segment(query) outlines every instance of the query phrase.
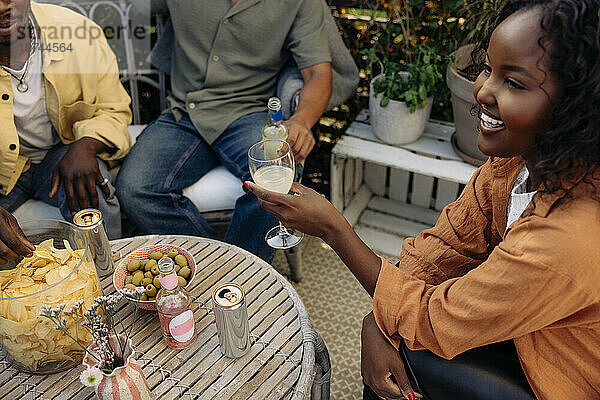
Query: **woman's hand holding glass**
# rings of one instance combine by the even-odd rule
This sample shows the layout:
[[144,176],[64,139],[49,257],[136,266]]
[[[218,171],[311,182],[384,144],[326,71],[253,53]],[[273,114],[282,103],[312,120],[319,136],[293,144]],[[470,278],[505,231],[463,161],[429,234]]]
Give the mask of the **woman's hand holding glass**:
[[319,237],[327,242],[329,237],[336,228],[338,228],[347,223],[345,219],[325,197],[317,192],[298,183],[293,183],[291,189],[294,194],[290,195],[278,193],[267,190],[257,185],[247,181],[247,188],[257,197],[262,208],[271,213],[282,223],[287,227],[293,229],[303,232],[310,235]]
[[[248,152],[249,169],[252,176],[257,185],[268,190],[285,196],[291,188],[295,173],[295,167],[294,156],[288,143],[282,140],[268,139],[260,142],[252,146]],[[270,246],[279,249],[285,249],[293,247],[301,241],[303,237],[302,232],[297,232],[292,229],[286,229],[280,220],[279,226],[275,227],[268,232],[265,239]]]
[[266,190],[258,185],[246,182],[246,187],[257,197],[262,208],[270,212],[287,227],[318,237],[330,245],[340,258],[344,262],[370,295],[373,295],[381,263],[379,258],[360,238],[354,231],[346,219],[325,197],[317,192],[298,183],[294,183],[291,188],[292,194],[284,194]]

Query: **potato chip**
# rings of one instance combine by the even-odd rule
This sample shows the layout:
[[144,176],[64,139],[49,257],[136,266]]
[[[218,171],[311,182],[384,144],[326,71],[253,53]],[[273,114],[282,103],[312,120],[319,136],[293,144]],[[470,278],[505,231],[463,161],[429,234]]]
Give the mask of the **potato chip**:
[[[11,277],[0,276],[0,290],[4,290],[14,279]],[[0,297],[2,297],[1,295]]]
[[37,258],[44,259],[48,261],[53,261],[56,259],[55,258],[52,253],[53,252],[42,250],[36,250],[34,256]]
[[[36,250],[47,250],[52,251],[56,250],[54,247],[54,240],[52,239],[47,239],[36,246]],[[64,241],[67,242],[69,241]]]
[[[39,244],[31,257],[24,258],[13,270],[0,271],[0,327],[0,341],[2,346],[17,363],[33,372],[45,363],[60,361],[71,361],[81,357],[81,349],[64,332],[54,329],[54,325],[50,320],[39,316],[40,306],[44,304],[55,306],[65,302],[69,307],[77,300],[84,300],[83,308],[87,310],[97,296],[102,295],[94,264],[86,258],[76,271],[72,273],[80,262],[84,253],[83,249],[73,250],[68,241],[64,241],[65,249],[55,249],[54,240],[50,239]],[[71,335],[75,336],[77,331],[81,344],[90,345],[93,337],[80,324],[76,330],[74,321],[68,318],[68,329]]]
[[55,253],[54,251],[54,256],[57,258],[54,260],[61,264],[65,264],[72,256],[70,252],[66,249],[56,249]]
[[66,278],[76,267],[78,261],[72,260],[75,261],[75,265],[73,265],[72,261],[70,261],[65,265],[62,266],[58,268],[58,272],[61,278],[62,279]]
[[18,288],[21,288],[33,285],[35,282],[31,277],[24,275],[22,275],[20,280],[13,282],[12,286],[10,287],[14,289]]
[[33,279],[38,279],[42,278],[43,279],[48,271],[58,268],[60,264],[56,262],[52,262],[45,265],[47,266],[37,268],[32,275]]
[[59,269],[52,269],[46,273],[45,280],[48,285],[53,285],[57,283],[62,280],[62,278],[58,270]]
[[8,315],[9,319],[10,319],[17,322],[21,322],[25,320],[27,316],[26,314],[26,310],[22,303],[19,301],[11,301],[9,305]]
[[[42,290],[44,290],[44,288],[41,284],[37,283],[26,287],[20,288],[20,292],[22,296],[26,296],[31,295],[38,292]],[[48,285],[44,286],[47,287],[47,286]]]

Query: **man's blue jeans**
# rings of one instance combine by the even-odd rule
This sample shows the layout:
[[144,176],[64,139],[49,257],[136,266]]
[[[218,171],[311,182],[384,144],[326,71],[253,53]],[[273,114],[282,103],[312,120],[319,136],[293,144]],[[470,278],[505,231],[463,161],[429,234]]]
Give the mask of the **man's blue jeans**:
[[[71,223],[73,219],[67,203],[63,182],[61,182],[58,192],[51,200],[47,195],[50,191],[52,174],[54,169],[67,152],[68,146],[60,143],[49,150],[42,162],[38,164],[32,164],[30,168],[20,176],[15,186],[9,194],[5,196],[0,195],[0,206],[12,213],[30,198],[41,201],[58,208],[66,221]],[[121,237],[121,218],[119,202],[115,196],[115,189],[109,182],[110,196],[109,200],[105,199],[102,189],[98,184],[97,189],[99,201],[99,209],[102,213],[107,234],[110,239],[117,239]],[[103,177],[112,180],[105,162],[98,159],[99,167]],[[79,210],[79,204],[77,199],[76,204]],[[91,207],[90,199],[87,205]]]
[[[187,114],[178,122],[171,113],[165,113],[147,127],[138,138],[121,168],[116,185],[118,198],[125,213],[143,234],[184,234],[214,238],[215,232],[204,219],[191,200],[182,195],[183,189],[198,181],[202,176],[217,166],[222,164],[234,175],[243,181],[251,179],[248,166],[247,151],[252,145],[261,140],[261,129],[267,118],[266,113],[253,113],[237,119],[211,146],[200,136]],[[266,232],[277,224],[276,218],[261,208],[255,196],[244,189],[246,193],[237,200],[233,217],[224,241],[250,251],[268,262],[272,261],[275,251],[267,245],[264,238]]]

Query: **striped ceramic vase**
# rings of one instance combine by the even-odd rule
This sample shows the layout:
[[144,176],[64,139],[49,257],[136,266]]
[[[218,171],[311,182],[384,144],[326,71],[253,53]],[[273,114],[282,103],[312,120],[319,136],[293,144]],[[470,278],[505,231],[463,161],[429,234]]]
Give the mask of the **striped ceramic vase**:
[[[100,400],[148,400],[152,399],[151,393],[145,377],[141,368],[133,357],[134,351],[131,340],[120,334],[119,338],[121,346],[117,345],[116,336],[111,336],[109,339],[111,347],[115,349],[124,348],[125,354],[124,353],[125,365],[116,369],[110,374],[102,374],[102,378],[95,388],[95,392]],[[89,367],[95,366],[97,362],[87,353],[83,360],[83,364]]]

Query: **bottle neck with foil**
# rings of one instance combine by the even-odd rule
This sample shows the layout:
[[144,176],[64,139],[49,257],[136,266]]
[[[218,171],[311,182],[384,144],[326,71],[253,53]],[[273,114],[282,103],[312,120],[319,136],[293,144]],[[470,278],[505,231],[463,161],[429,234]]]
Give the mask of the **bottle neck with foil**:
[[287,126],[283,120],[283,114],[281,108],[281,102],[279,98],[275,97],[271,97],[268,101],[267,105],[268,109],[268,118],[262,130],[262,140],[271,139],[287,140],[288,134],[288,130]]

